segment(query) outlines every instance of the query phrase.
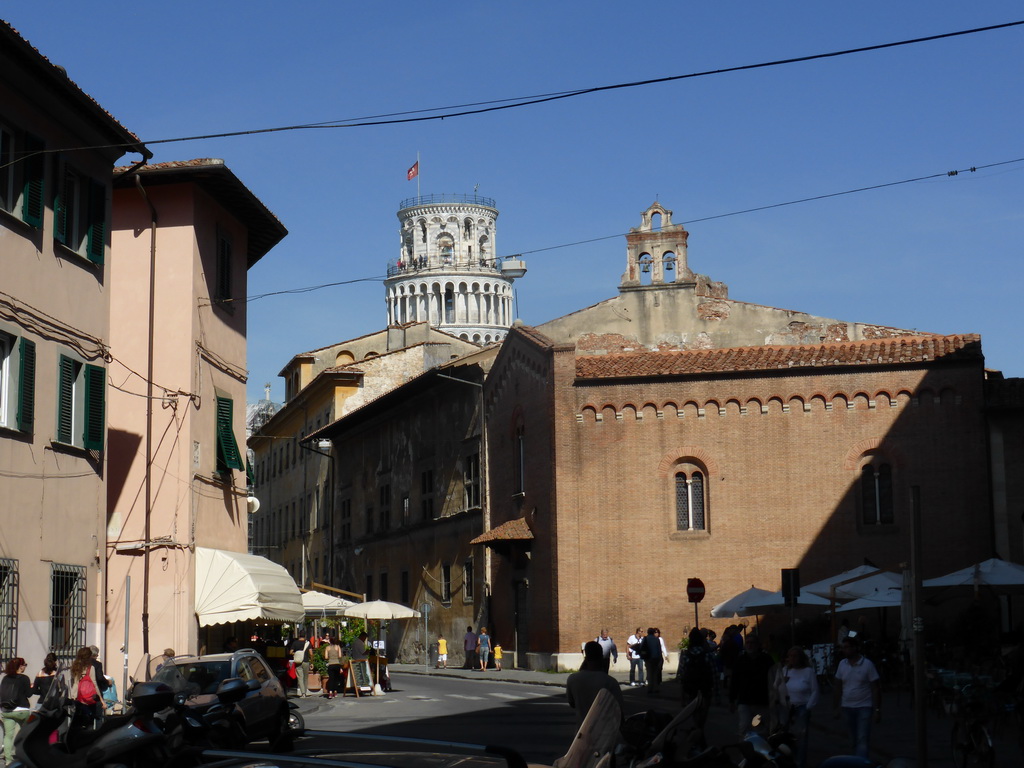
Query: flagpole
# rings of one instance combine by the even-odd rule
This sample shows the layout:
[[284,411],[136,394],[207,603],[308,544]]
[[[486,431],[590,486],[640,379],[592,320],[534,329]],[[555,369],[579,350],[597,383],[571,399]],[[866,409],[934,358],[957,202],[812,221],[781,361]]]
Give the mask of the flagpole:
[[421,197],[420,196],[420,154],[418,150],[417,155],[417,198]]

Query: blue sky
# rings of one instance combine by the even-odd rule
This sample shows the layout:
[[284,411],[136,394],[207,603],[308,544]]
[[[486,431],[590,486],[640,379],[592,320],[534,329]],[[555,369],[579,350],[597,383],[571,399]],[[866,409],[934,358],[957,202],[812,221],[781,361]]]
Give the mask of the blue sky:
[[[533,250],[625,233],[656,197],[682,221],[1024,157],[1024,26],[882,51],[600,93],[483,115],[396,125],[291,132],[153,145],[156,161],[219,156],[288,227],[290,235],[249,272],[249,295],[380,275],[399,252],[397,205],[418,190],[404,175],[420,152],[422,193],[479,193],[498,201],[497,255],[525,253],[530,272],[517,283],[520,318],[533,325],[615,295],[626,257],[623,237],[529,254]],[[1020,2],[646,2],[349,2],[317,0],[287,4],[250,0],[90,3],[38,1],[4,6],[2,17],[143,141],[352,118],[626,82],[809,55],[1021,20]],[[1024,269],[1024,161],[969,173],[687,225],[691,268],[729,285],[731,298],[832,317],[944,333],[981,333],[988,366],[1011,376],[1024,376],[1022,276]],[[277,373],[294,354],[382,328],[386,322],[383,285],[372,281],[249,302],[249,398],[260,398],[266,381],[279,401],[284,391]]]

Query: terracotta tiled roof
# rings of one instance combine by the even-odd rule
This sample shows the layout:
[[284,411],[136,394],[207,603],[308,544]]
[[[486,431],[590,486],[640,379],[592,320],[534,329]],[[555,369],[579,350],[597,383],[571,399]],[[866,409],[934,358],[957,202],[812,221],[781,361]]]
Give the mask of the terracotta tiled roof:
[[499,541],[508,541],[531,540],[535,537],[524,518],[518,518],[506,522],[486,532],[472,540],[470,544],[484,544]]
[[554,346],[553,340],[535,327],[518,323],[513,325],[512,329],[539,346],[546,348]]
[[980,337],[976,335],[920,336],[815,345],[746,347],[704,350],[644,352],[620,354],[579,356],[576,360],[576,377],[582,379],[624,378],[687,375],[762,370],[782,370],[826,367],[923,363],[942,359],[981,359]]
[[25,38],[8,21],[0,20],[0,42],[17,47],[22,55],[27,55],[35,66],[54,82],[71,90],[75,97],[84,102],[89,108],[98,112],[109,122],[111,127],[128,139],[124,146],[127,151],[138,152],[147,158],[152,157],[152,152],[146,148],[137,135],[127,129],[92,97],[83,91],[80,86],[71,79],[64,68],[53,63]]

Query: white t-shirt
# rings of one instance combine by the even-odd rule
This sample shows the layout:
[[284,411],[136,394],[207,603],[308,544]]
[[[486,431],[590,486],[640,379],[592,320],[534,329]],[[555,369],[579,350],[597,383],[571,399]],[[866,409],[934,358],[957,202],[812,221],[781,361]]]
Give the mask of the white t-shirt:
[[627,637],[628,658],[633,659],[638,659],[640,658],[637,647],[641,641],[643,639],[634,634]]
[[872,707],[871,683],[879,680],[878,672],[871,661],[862,656],[856,663],[851,664],[848,658],[840,661],[835,675],[836,679],[842,681],[842,695],[841,706],[855,708]]
[[804,705],[812,709],[818,701],[819,691],[815,671],[811,666],[800,668],[783,667],[780,671],[780,692],[784,701],[796,706]]

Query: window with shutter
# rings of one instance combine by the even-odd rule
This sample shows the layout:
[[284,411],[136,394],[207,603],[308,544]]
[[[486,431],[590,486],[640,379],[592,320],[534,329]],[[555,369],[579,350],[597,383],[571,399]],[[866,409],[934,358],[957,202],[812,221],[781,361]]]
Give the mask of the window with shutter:
[[232,297],[232,242],[222,233],[218,233],[216,272],[216,283],[214,289],[214,297],[219,302],[228,302]]
[[91,365],[86,365],[84,370],[85,400],[83,412],[84,418],[83,441],[83,447],[89,450],[103,450],[105,429],[104,419],[105,403],[105,371],[102,367]]
[[45,145],[42,140],[27,134],[24,139],[24,145],[25,155],[23,164],[22,219],[32,227],[41,228],[43,224],[44,203],[45,155],[44,156]]
[[16,191],[17,187],[15,181],[17,173],[14,160],[14,147],[15,143],[13,131],[5,126],[0,124],[0,209],[12,214],[16,204]]
[[74,445],[75,421],[75,383],[81,364],[71,358],[61,355],[59,359],[58,378],[58,405],[56,437],[57,442]]
[[244,470],[239,449],[233,431],[233,402],[230,398],[216,397],[217,472],[227,472],[231,470]]
[[19,362],[17,426],[21,432],[32,432],[34,427],[35,391],[36,349],[35,342],[22,338],[19,345],[20,358]]
[[106,190],[103,184],[91,181],[89,191],[89,204],[86,255],[89,260],[96,264],[104,264],[107,212]]

